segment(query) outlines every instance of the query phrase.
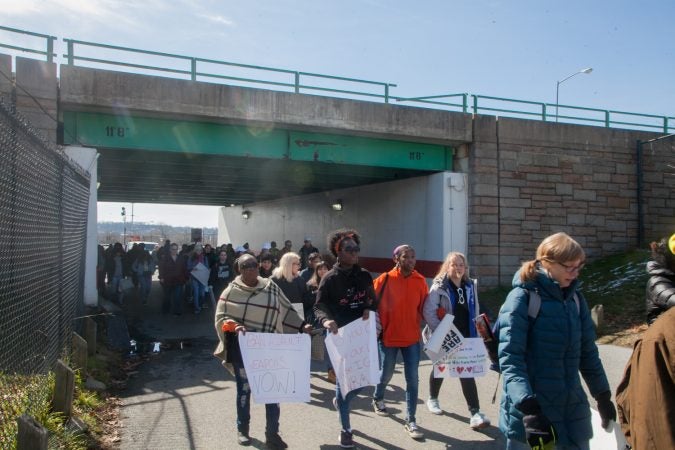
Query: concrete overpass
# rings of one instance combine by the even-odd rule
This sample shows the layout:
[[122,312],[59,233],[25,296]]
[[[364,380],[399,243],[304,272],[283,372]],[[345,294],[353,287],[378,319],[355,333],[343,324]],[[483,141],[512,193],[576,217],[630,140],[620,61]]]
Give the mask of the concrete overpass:
[[418,176],[452,169],[453,148],[471,140],[471,116],[466,114],[280,92],[92,69],[65,65],[61,67],[59,111],[63,120],[63,144],[96,147],[99,152],[99,200],[223,205],[248,203]]
[[[104,200],[221,204],[221,239],[239,244],[247,240],[255,249],[268,239],[300,241],[309,234],[320,247],[327,231],[338,226],[354,226],[364,234],[363,259],[373,271],[385,269],[393,245],[406,241],[416,247],[426,275],[430,276],[448,250],[464,250],[485,287],[508,282],[520,261],[531,257],[538,242],[553,231],[565,230],[580,241],[591,257],[636,247],[641,220],[648,240],[671,232],[675,227],[673,189],[662,169],[675,163],[672,140],[658,141],[641,157],[635,144],[658,136],[653,133],[477,115],[388,104],[246,88],[63,65],[57,82],[55,64],[16,58],[16,86],[0,84],[33,123],[64,145],[94,148],[98,153],[99,199]],[[328,207],[336,198],[344,201],[344,211],[333,211]],[[3,71],[12,72],[10,58],[0,58]],[[58,123],[45,118],[44,111],[58,113]],[[96,161],[82,165],[95,172]],[[250,211],[248,219],[242,218],[242,210]]]

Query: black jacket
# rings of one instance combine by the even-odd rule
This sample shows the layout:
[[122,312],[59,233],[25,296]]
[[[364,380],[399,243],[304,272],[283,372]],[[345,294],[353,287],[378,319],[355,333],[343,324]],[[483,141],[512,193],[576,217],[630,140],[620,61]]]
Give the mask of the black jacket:
[[369,272],[357,265],[347,270],[340,268],[337,264],[324,275],[318,288],[314,310],[318,324],[322,324],[327,320],[335,320],[338,326],[341,327],[357,319],[362,317],[364,309],[369,309],[376,311],[377,307],[372,277]]
[[651,261],[647,263],[647,271],[650,276],[646,286],[646,301],[647,321],[650,326],[658,316],[669,308],[675,305],[675,273],[655,261]]

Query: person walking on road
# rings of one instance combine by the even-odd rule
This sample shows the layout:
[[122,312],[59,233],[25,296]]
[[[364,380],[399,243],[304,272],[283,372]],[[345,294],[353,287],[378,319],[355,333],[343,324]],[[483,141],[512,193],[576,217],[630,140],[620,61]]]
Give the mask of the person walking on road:
[[183,256],[178,255],[178,245],[175,243],[171,243],[169,249],[169,254],[162,259],[159,266],[159,279],[164,291],[164,296],[162,310],[165,314],[172,310],[173,314],[178,316],[182,314],[182,295],[183,287],[188,277],[186,266],[186,262]]
[[[338,328],[346,325],[355,320],[367,320],[369,316],[369,310],[376,311],[377,307],[372,278],[369,272],[358,265],[358,254],[360,250],[360,239],[356,231],[349,229],[340,229],[328,235],[328,247],[333,255],[337,258],[337,262],[329,272],[323,278],[319,286],[314,310],[317,322],[333,334],[337,334]],[[341,448],[354,448],[353,433],[350,424],[349,414],[351,401],[361,392],[363,388],[358,388],[348,392],[343,398],[338,381],[333,404],[339,412],[341,427],[339,441]]]
[[[616,420],[616,414],[607,377],[599,357],[594,327],[588,306],[578,290],[578,276],[585,263],[585,254],[581,246],[567,234],[559,232],[544,239],[537,248],[535,259],[525,262],[513,277],[513,287],[501,308],[497,322],[499,333],[498,356],[503,379],[499,426],[507,439],[507,450],[544,448],[589,450],[589,442],[593,434],[589,404],[579,376],[580,371],[591,394],[596,400],[603,427],[608,427],[610,420]],[[539,312],[532,318],[527,308],[535,291],[540,298]]]
[[[235,264],[239,274],[223,291],[216,306],[215,327],[220,342],[213,354],[222,360],[224,365],[233,371],[236,380],[237,440],[240,445],[251,445],[251,440],[249,435],[251,390],[238,343],[238,334],[247,332],[274,333],[311,332],[312,328],[301,319],[281,290],[275,283],[258,275],[258,263],[255,256],[245,253],[239,257]],[[279,433],[280,404],[266,404],[266,423],[265,440],[267,448],[273,450],[288,448]]]
[[[453,323],[464,337],[474,338],[478,336],[474,320],[480,313],[480,309],[475,286],[469,277],[468,264],[465,256],[458,252],[450,252],[446,257],[439,271],[435,277],[432,286],[424,304],[423,311],[424,319],[433,332],[447,313],[454,316]],[[480,406],[475,378],[459,378],[460,385],[470,413],[469,426],[476,430],[488,427],[490,423],[489,419],[480,411]],[[427,406],[430,412],[438,415],[442,414],[438,399],[439,392],[443,382],[443,378],[435,378],[433,366],[429,378],[430,393],[427,402]]]
[[428,290],[425,278],[415,270],[416,258],[414,247],[407,245],[400,245],[393,250],[394,269],[382,274],[374,281],[374,289],[378,297],[378,312],[382,328],[382,333],[378,343],[381,359],[382,372],[379,384],[375,387],[372,404],[376,414],[383,416],[388,415],[384,401],[385,390],[393,375],[397,357],[400,351],[403,358],[406,387],[406,416],[405,431],[414,439],[422,439],[424,435],[417,426],[416,415],[419,382],[418,371],[420,356],[420,328],[422,316],[422,309]]
[[628,443],[636,450],[651,449],[675,449],[675,345],[675,233],[669,238],[651,244],[652,260],[647,265],[647,270],[650,275],[646,291],[649,328],[636,343],[616,392],[616,400],[620,425]]

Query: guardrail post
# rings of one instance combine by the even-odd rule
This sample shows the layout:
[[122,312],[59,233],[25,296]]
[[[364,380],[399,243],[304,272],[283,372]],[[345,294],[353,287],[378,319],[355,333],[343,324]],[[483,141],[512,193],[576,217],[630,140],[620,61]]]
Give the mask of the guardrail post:
[[196,81],[197,69],[197,61],[195,57],[191,58],[191,79],[192,81]]
[[667,134],[669,131],[668,117],[666,116],[664,116],[663,119],[663,132]]
[[463,100],[463,113],[467,113],[468,105],[468,95],[469,94],[466,93],[462,94]]
[[51,36],[47,38],[47,61],[51,63],[52,62],[53,62],[54,57],[53,52],[54,46],[54,42],[53,42],[55,38]]
[[299,93],[300,77],[300,73],[296,71],[295,74],[295,86],[294,84],[295,93]]
[[609,110],[605,110],[605,127],[610,127],[610,114]]
[[88,353],[88,346],[86,340],[79,335],[75,332],[73,332],[72,341],[72,359],[75,369],[81,369],[82,373],[86,372],[87,367]]
[[385,91],[384,95],[385,103],[389,103],[389,85],[387,84],[384,85]]
[[74,372],[64,363],[60,360],[58,360],[54,369],[55,375],[55,380],[54,395],[52,400],[53,410],[57,412],[62,412],[67,419],[71,416],[73,399],[74,397]]
[[546,105],[545,103],[542,103],[542,120],[545,121],[546,121],[547,118]]
[[67,64],[70,65],[74,65],[74,44],[72,40],[65,40],[67,43]]
[[33,417],[23,414],[16,419],[18,424],[17,445],[17,450],[47,450],[48,446],[48,430],[33,418]]
[[476,95],[472,95],[473,99],[473,113],[476,114],[477,114],[478,108],[478,98]]

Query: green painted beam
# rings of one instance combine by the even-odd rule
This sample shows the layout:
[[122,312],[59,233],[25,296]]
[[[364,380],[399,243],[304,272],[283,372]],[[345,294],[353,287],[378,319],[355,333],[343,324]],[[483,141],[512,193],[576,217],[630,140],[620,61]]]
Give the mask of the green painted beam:
[[439,145],[363,137],[290,131],[271,127],[267,128],[226,125],[222,124],[85,112],[64,112],[64,143],[104,148],[172,152],[187,154],[214,155],[289,160],[363,166],[397,168],[426,171],[437,171],[452,170],[452,148]]
[[276,159],[285,157],[287,146],[287,133],[283,130],[230,126],[212,123],[197,122],[83,112],[65,112],[64,117],[64,143],[69,144],[78,144],[96,147],[133,149],[142,150],[232,156],[250,156]]
[[301,161],[314,161],[358,165],[404,168],[409,169],[439,171],[452,170],[452,148],[430,144],[342,135],[333,135],[290,131],[290,159]]

